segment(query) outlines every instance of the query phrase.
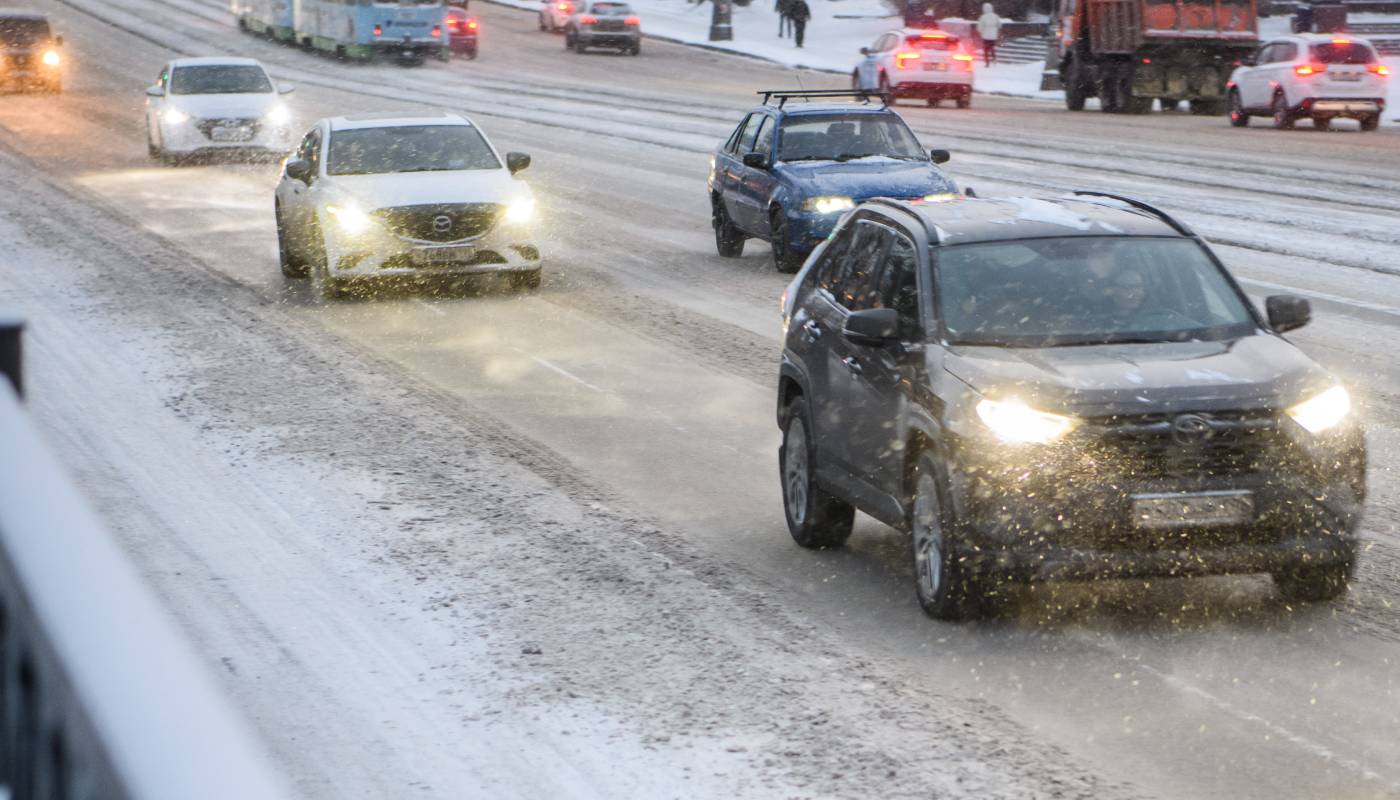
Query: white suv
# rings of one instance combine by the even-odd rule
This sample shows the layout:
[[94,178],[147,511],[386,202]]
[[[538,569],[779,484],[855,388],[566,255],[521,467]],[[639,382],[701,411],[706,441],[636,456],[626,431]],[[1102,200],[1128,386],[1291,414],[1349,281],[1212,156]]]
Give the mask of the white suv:
[[525,153],[507,153],[503,159],[486,137],[468,118],[455,114],[427,112],[419,116],[367,115],[319,120],[286,163],[274,196],[281,271],[288,277],[315,277],[325,295],[334,297],[354,283],[376,278],[454,278],[477,273],[506,273],[527,289],[539,286],[541,258],[533,237],[534,198],[527,184],[515,176],[531,162]]
[[541,0],[541,9],[538,15],[538,26],[541,31],[556,32],[565,30],[570,17],[581,12],[586,0]]
[[1227,85],[1230,120],[1237,127],[1247,126],[1251,115],[1272,116],[1275,127],[1286,129],[1302,118],[1311,118],[1314,128],[1325,129],[1338,117],[1357,119],[1364,131],[1376,130],[1384,109],[1389,69],[1379,61],[1371,44],[1362,39],[1342,35],[1305,33],[1277,38],[1264,44],[1255,56],[1234,71]]
[[185,156],[216,151],[266,154],[282,157],[294,144],[290,110],[282,99],[294,87],[275,84],[258,61],[246,58],[185,58],[172,61],[164,66],[155,84],[146,90],[146,119],[148,151],[152,158],[168,161]]
[[854,90],[885,93],[893,99],[903,97],[926,99],[931,108],[943,99],[954,99],[959,108],[971,107],[974,56],[961,46],[958,38],[942,31],[904,29],[883,33],[871,47],[860,49],[864,58],[853,71],[852,80]]

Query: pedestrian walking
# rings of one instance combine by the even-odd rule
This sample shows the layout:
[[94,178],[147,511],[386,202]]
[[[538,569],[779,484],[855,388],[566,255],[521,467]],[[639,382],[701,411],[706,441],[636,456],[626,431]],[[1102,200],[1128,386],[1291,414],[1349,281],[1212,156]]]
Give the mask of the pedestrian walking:
[[811,11],[806,0],[789,0],[788,14],[792,22],[797,48],[803,48],[805,29],[807,23],[811,17]]
[[1002,19],[995,13],[992,3],[986,1],[982,6],[983,12],[977,21],[976,28],[982,42],[985,66],[991,66],[996,60],[996,47],[1002,25]]
[[779,30],[778,35],[780,39],[791,35],[793,26],[790,14],[790,9],[792,0],[776,0],[774,10],[779,14]]

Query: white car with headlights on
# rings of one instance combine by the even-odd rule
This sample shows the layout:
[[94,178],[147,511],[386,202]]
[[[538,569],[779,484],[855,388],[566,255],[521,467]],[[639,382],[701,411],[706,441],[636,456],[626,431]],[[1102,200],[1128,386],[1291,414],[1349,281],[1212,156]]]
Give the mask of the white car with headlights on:
[[172,61],[164,66],[155,84],[147,89],[146,115],[148,150],[153,158],[169,161],[184,157],[215,152],[278,156],[284,155],[293,147],[292,114],[282,98],[294,88],[274,83],[260,63],[248,58],[186,58]]
[[481,130],[468,118],[456,114],[427,112],[418,116],[368,115],[324,119],[316,123],[287,162],[274,198],[281,266],[284,276],[317,278],[325,295],[334,296],[351,285],[379,278],[418,279],[453,278],[482,273],[505,273],[525,289],[539,286],[541,257],[533,235],[534,197],[528,185],[516,175],[530,164],[530,156],[520,153],[499,154]]

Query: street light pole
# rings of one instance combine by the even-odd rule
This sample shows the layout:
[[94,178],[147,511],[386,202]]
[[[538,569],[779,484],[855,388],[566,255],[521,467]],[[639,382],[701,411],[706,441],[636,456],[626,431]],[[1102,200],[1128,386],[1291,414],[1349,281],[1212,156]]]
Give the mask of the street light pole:
[[712,0],[712,19],[709,34],[709,41],[728,41],[733,39],[733,34],[731,20],[731,0]]

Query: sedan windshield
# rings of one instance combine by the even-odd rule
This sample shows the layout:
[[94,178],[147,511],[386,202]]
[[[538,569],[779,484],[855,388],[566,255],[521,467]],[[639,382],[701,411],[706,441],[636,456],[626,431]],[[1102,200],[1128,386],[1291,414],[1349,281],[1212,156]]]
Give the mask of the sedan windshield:
[[48,39],[50,35],[48,23],[42,19],[27,17],[0,17],[0,44],[12,46],[26,46],[35,44]]
[[940,248],[937,252],[937,303],[949,338],[953,344],[1041,347],[1124,343],[1231,339],[1251,333],[1257,325],[1241,297],[1199,243],[1185,239],[1109,237],[1075,237],[977,244]]
[[824,160],[841,161],[877,157],[924,161],[929,157],[922,150],[916,138],[900,118],[887,114],[835,115],[803,115],[786,117],[780,129],[781,142],[778,161]]
[[500,168],[500,163],[480,133],[473,127],[462,125],[416,126],[368,128],[333,132],[328,155],[327,169],[329,175],[343,175],[491,169]]
[[170,93],[176,95],[238,94],[253,93],[268,93],[273,91],[272,85],[263,69],[255,65],[209,65],[177,67],[173,72],[170,84]]

